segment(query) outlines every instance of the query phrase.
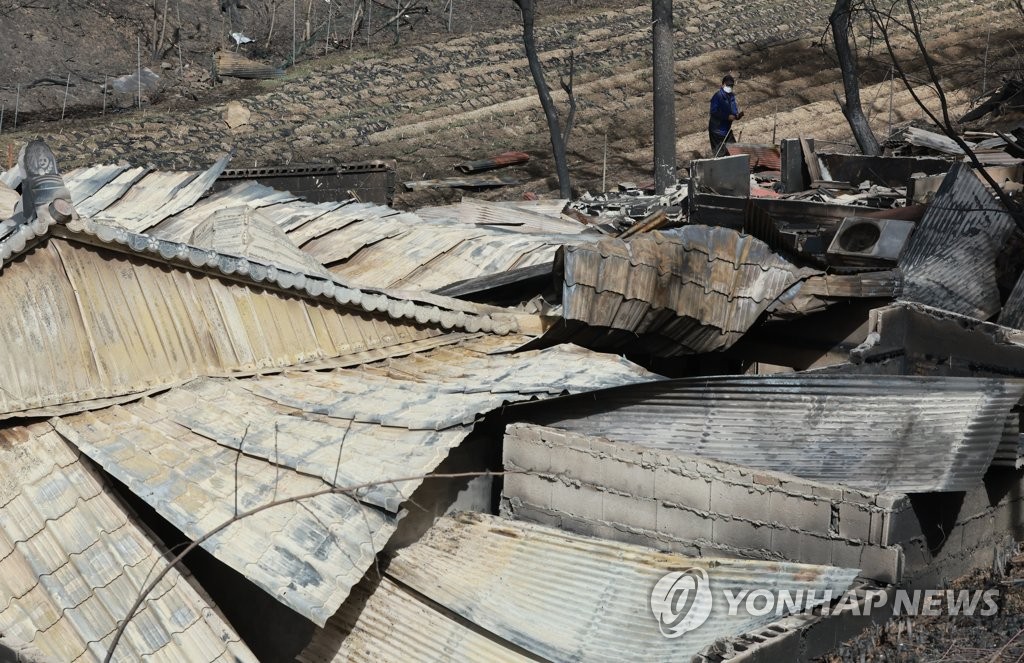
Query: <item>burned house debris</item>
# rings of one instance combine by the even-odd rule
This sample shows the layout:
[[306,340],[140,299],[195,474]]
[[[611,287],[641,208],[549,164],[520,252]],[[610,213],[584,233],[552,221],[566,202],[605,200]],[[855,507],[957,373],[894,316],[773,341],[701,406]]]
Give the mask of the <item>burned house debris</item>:
[[[0,369],[0,633],[0,645],[59,660],[419,660],[781,660],[809,660],[849,637],[854,623],[820,612],[837,594],[942,587],[969,572],[1004,562],[1024,524],[1024,439],[1020,419],[1024,388],[1024,284],[1020,219],[963,155],[922,129],[910,129],[886,156],[821,154],[807,136],[772,145],[731,144],[725,157],[691,162],[688,177],[662,195],[634,187],[578,198],[492,202],[466,197],[458,203],[400,212],[379,199],[304,197],[302,178],[342,177],[339,171],[229,171],[230,153],[202,171],[166,172],[119,163],[61,172],[45,144],[30,143],[20,171],[3,173],[0,293],[7,311],[0,340],[19,355]],[[708,622],[680,638],[668,637],[651,593],[663,577],[689,570],[708,580],[712,592],[806,592],[822,598],[775,612],[731,614],[726,603],[697,592],[692,603]],[[1013,133],[973,141],[989,174],[1015,202],[1024,172]],[[458,165],[469,182],[524,158],[510,153]]]

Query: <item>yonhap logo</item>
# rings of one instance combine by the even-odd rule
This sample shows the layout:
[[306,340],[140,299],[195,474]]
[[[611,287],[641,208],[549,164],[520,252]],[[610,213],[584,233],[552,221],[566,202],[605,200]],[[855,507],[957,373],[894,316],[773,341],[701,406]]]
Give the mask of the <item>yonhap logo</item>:
[[650,597],[650,607],[658,622],[659,629],[664,637],[671,639],[680,637],[704,624],[710,616],[712,605],[712,597],[708,575],[703,569],[691,568],[684,571],[672,572],[661,578],[655,586]]

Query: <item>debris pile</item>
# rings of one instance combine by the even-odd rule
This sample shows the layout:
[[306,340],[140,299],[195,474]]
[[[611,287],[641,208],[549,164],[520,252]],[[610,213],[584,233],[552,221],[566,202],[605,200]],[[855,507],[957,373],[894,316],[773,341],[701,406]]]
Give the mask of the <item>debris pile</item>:
[[[9,478],[0,489],[0,646],[64,660],[297,660],[311,662],[365,660],[809,660],[889,613],[852,618],[830,608],[907,588],[937,589],[975,569],[1001,564],[1024,520],[1024,445],[1020,417],[1024,386],[1024,267],[1019,197],[1024,171],[1013,131],[959,142],[911,127],[885,157],[818,153],[811,138],[786,139],[778,146],[730,144],[728,156],[691,162],[687,179],[663,196],[633,185],[575,200],[480,201],[399,212],[380,201],[298,195],[355,172],[391,173],[358,165],[227,171],[228,154],[205,171],[169,173],[125,165],[99,165],[62,174],[45,144],[29,144],[19,172],[3,173],[0,291],[9,313],[0,342],[19,351],[0,370],[0,464]],[[510,153],[458,165],[468,181],[493,168],[521,166],[528,155]],[[774,609],[731,612],[722,595],[761,595]],[[199,552],[168,562],[184,544]]]

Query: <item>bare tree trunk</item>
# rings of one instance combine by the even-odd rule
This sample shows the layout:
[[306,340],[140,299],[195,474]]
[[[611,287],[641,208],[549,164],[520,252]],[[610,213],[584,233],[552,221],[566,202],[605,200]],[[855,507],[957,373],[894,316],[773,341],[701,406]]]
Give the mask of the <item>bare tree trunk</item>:
[[842,75],[846,102],[839,101],[840,107],[849,124],[858,145],[865,155],[875,156],[881,154],[881,148],[863,111],[860,95],[857,64],[850,41],[849,29],[852,23],[851,0],[837,0],[829,21]]
[[653,40],[654,120],[654,172],[655,190],[657,194],[662,195],[668,187],[676,184],[674,75],[672,0],[652,0]]
[[571,184],[567,162],[565,145],[557,116],[538,56],[534,34],[535,4],[534,0],[514,0],[522,12],[524,45],[530,69],[547,121],[560,189],[561,198],[571,198]]

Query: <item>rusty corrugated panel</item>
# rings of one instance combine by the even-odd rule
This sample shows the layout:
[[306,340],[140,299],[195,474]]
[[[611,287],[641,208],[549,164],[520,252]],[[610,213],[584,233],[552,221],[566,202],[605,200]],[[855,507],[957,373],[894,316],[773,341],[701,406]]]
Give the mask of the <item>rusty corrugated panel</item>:
[[[609,238],[597,243],[565,247],[562,293],[563,317],[569,325],[556,325],[545,335],[545,342],[570,341],[595,348],[620,349],[631,347],[661,356],[668,356],[724,350],[736,342],[777,298],[797,282],[816,272],[800,269],[774,253],[760,240],[723,227],[687,226],[677,231],[642,234],[627,242]],[[603,329],[608,334],[597,336]]]
[[1007,247],[1016,227],[1011,216],[978,179],[967,164],[958,163],[951,168],[908,244],[898,264],[905,277],[900,299],[916,302],[984,320],[1000,311],[1000,299],[997,282],[997,262]]
[[260,62],[252,60],[234,52],[228,51],[218,51],[216,55],[216,66],[218,75],[246,79],[272,79],[281,77],[285,74],[282,69]]
[[512,165],[517,165],[527,163],[530,158],[529,154],[522,152],[517,152],[513,151],[500,154],[490,158],[460,163],[455,166],[456,169],[464,173],[473,173],[491,170]]
[[840,483],[876,491],[931,492],[967,490],[979,484],[1001,441],[1007,417],[1024,394],[1024,381],[998,379],[798,373],[774,376],[736,376],[684,379],[637,385],[588,394],[585,401],[571,397],[540,405],[535,411],[517,415],[526,420],[639,445],[671,449],[746,466],[778,471],[818,481]]
[[[31,644],[57,661],[101,661],[108,652],[116,628],[154,572],[166,566],[166,551],[158,548],[134,522],[134,516],[105,484],[98,471],[55,433],[48,423],[0,430],[0,472],[5,478],[0,491],[0,629],[6,635]],[[113,661],[167,660],[172,661],[257,661],[238,636],[178,570],[172,568],[143,604],[113,652]]]
[[418,661],[444,661],[448,663],[525,663],[536,659],[523,655],[432,607],[406,588],[385,577],[375,583],[365,581],[353,591],[352,596],[322,629],[317,629],[310,643],[297,658],[298,663],[406,663]]
[[[555,529],[481,514],[464,514],[439,520],[419,542],[398,552],[385,574],[499,638],[551,661],[685,661],[718,639],[738,635],[775,620],[774,612],[756,617],[741,609],[736,616],[729,615],[723,592],[755,589],[815,591],[820,598],[826,589],[838,594],[848,588],[858,570],[780,562],[691,558],[632,545],[584,537]],[[703,625],[676,640],[664,637],[650,608],[651,593],[658,581],[669,572],[699,569],[709,578],[708,594],[695,590],[693,610],[708,610],[711,616]]]
[[727,154],[731,156],[745,154],[750,156],[750,171],[764,170],[781,172],[782,168],[780,151],[778,147],[770,145],[749,144],[741,143],[728,143],[726,146]]
[[372,484],[357,492],[358,503],[342,495],[325,495],[298,505],[283,505],[242,520],[204,544],[211,553],[292,608],[322,625],[340,604],[394,530],[395,517],[422,481],[471,431],[477,418],[508,403],[652,379],[649,373],[621,359],[567,346],[536,352],[506,353],[505,341],[486,336],[452,348],[394,360],[364,369],[295,372],[244,380],[200,380],[133,403],[52,420],[59,433],[155,508],[161,515],[194,540],[205,535],[233,515],[279,498],[331,488]]

